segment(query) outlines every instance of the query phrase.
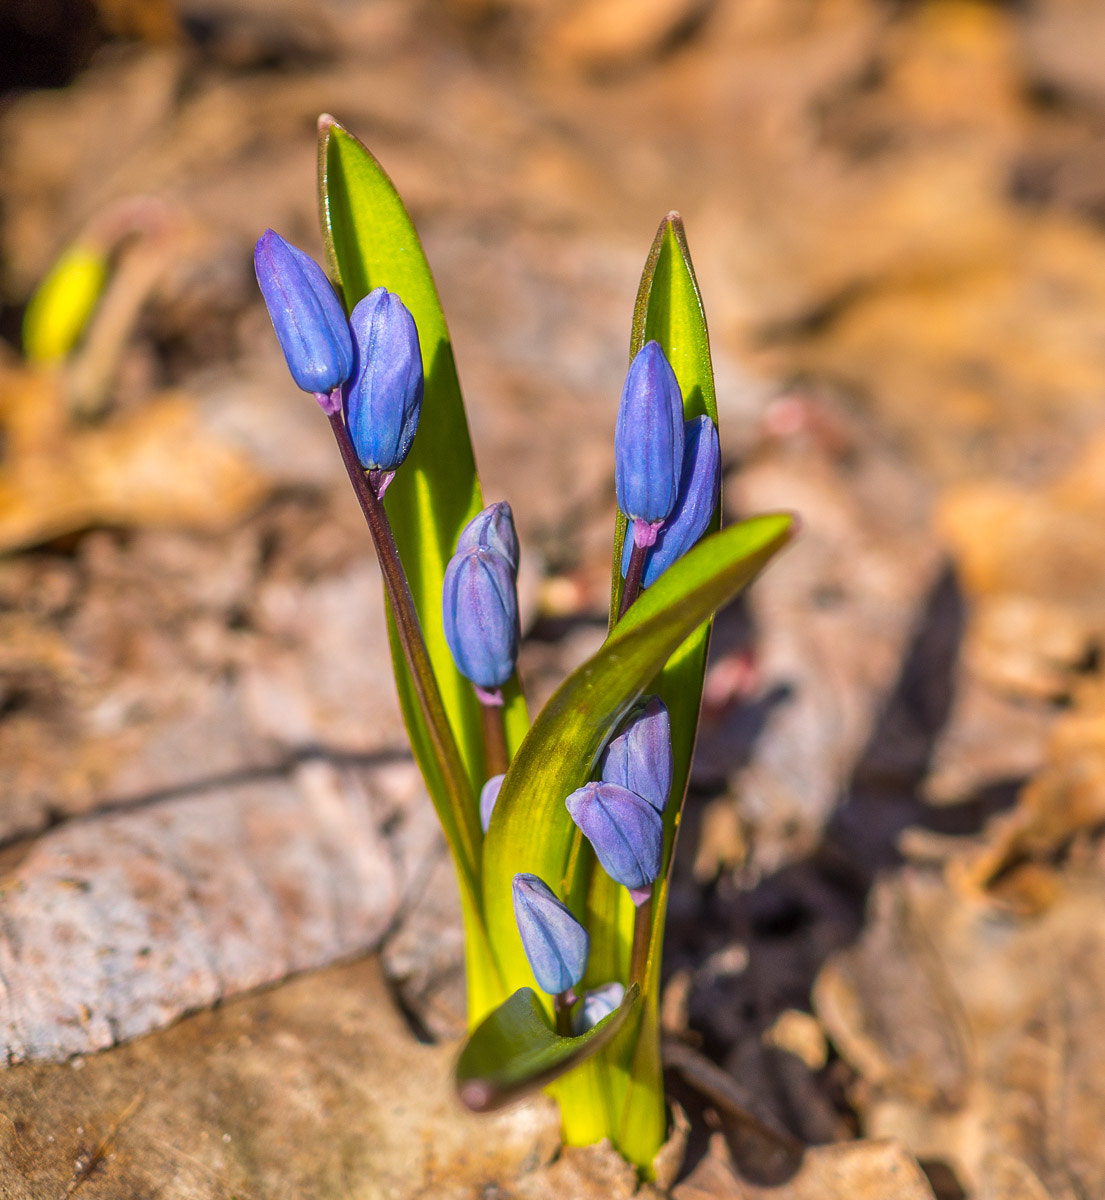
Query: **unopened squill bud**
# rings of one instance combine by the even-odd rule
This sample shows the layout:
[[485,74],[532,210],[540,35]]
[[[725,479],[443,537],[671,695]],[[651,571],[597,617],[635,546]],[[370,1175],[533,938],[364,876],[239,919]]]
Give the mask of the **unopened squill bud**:
[[490,777],[484,784],[481,790],[479,808],[481,825],[484,833],[488,831],[492,814],[506,774],[497,774]]
[[254,256],[255,273],[286,361],[295,382],[303,390],[314,394],[328,416],[337,413],[341,398],[334,392],[348,379],[353,367],[353,347],[349,326],[340,301],[321,267],[308,255],[269,229],[257,241]]
[[[720,452],[717,429],[708,416],[703,415],[686,422],[684,456],[678,495],[673,512],[658,531],[655,544],[648,550],[641,583],[646,587],[651,586],[672,564],[690,549],[707,531],[717,504],[720,486]],[[627,537],[623,551],[621,568],[623,577],[627,574],[632,546]]]
[[495,549],[477,547],[455,554],[446,568],[443,587],[443,623],[445,636],[458,670],[473,683],[483,703],[501,703],[500,688],[513,676],[520,640],[520,627],[515,576],[509,560]]
[[588,1031],[616,1010],[621,1004],[625,995],[625,988],[623,984],[615,981],[589,991],[584,996],[573,1017],[573,1033],[578,1036]]
[[580,982],[586,969],[590,946],[589,934],[538,875],[519,873],[514,876],[512,886],[514,911],[524,949],[535,978],[542,989],[552,995],[568,992]]
[[684,448],[683,403],[677,379],[659,343],[650,340],[640,350],[631,364],[622,393],[615,433],[615,480],[619,510],[633,523],[633,540],[639,547],[652,545],[659,527],[672,511],[676,501]]
[[354,368],[344,391],[347,428],[359,460],[366,470],[393,471],[407,458],[417,429],[424,392],[424,378],[418,333],[412,315],[398,296],[381,287],[372,290],[354,308],[349,321],[354,347]]
[[653,696],[634,708],[617,736],[608,744],[601,761],[601,780],[605,782],[619,785],[645,799],[657,812],[662,813],[668,801],[673,775],[673,761],[670,717],[667,709],[658,696]]
[[485,508],[467,524],[457,541],[457,553],[473,549],[490,549],[498,552],[509,561],[513,570],[517,572],[519,560],[519,546],[509,502],[500,501]]
[[590,843],[607,874],[616,882],[626,887],[638,905],[645,900],[662,867],[664,834],[661,816],[654,807],[637,794],[619,785],[602,782],[590,782],[567,797],[566,805],[573,820]]

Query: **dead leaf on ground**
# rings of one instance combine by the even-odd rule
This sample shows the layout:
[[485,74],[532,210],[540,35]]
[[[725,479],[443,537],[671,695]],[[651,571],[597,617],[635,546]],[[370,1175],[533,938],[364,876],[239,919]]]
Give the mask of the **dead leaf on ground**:
[[88,429],[69,428],[61,412],[60,377],[51,371],[7,370],[0,379],[0,423],[6,436],[0,471],[0,552],[23,548],[101,524],[131,527],[147,525],[209,529],[228,529],[263,498],[270,486],[262,474],[238,449],[204,429],[194,402],[185,396],[160,396],[140,408]]
[[798,1173],[780,1186],[762,1187],[737,1178],[729,1163],[722,1138],[715,1136],[708,1154],[685,1181],[673,1190],[673,1200],[933,1200],[933,1193],[921,1168],[900,1143],[892,1141],[863,1141],[808,1148]]
[[[853,1094],[869,1136],[899,1138],[919,1159],[947,1163],[970,1194],[1021,1197],[1049,1196],[1065,1200],[1105,1194],[1105,1152],[1100,1135],[1105,1116],[1105,867],[1099,847],[1086,861],[1068,863],[1046,906],[1022,916],[997,899],[948,886],[938,872],[908,868],[876,886],[867,929],[856,947],[833,958],[819,976],[814,995],[816,1010],[837,1047],[860,1075]],[[994,1171],[1003,1162],[1000,1187]]]

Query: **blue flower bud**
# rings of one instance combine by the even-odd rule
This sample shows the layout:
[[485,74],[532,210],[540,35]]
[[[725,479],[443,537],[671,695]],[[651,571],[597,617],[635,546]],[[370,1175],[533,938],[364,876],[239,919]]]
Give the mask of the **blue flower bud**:
[[476,547],[454,555],[446,568],[443,590],[443,620],[445,636],[458,670],[480,690],[491,692],[505,684],[513,674],[520,640],[520,626],[514,573],[508,558],[494,550]]
[[[648,551],[642,578],[643,586],[651,586],[667,568],[690,549],[706,532],[716,507],[720,488],[720,452],[717,429],[708,416],[700,416],[685,423],[685,447],[678,496],[673,513],[657,532],[655,543]],[[624,545],[621,568],[623,577],[627,574],[632,547],[631,539],[627,538]]]
[[684,426],[682,398],[676,377],[658,342],[650,341],[643,346],[631,364],[622,393],[615,434],[615,479],[619,509],[634,523],[634,538],[640,546],[650,545],[657,525],[669,516],[676,502],[684,445]]
[[589,935],[568,909],[538,876],[520,872],[514,876],[512,888],[514,911],[524,949],[534,975],[540,987],[549,994],[556,995],[574,988],[582,978],[586,968],[590,945]]
[[509,502],[501,501],[488,506],[468,523],[458,538],[456,549],[457,553],[477,548],[494,550],[504,556],[516,573],[519,561],[519,546]]
[[353,364],[353,347],[348,323],[340,301],[321,267],[305,253],[268,229],[257,242],[254,255],[255,273],[277,336],[294,380],[302,390],[316,394],[324,410],[331,414],[337,411],[337,401],[330,396],[350,375]]
[[490,777],[484,784],[481,790],[479,809],[482,829],[486,833],[489,827],[491,817],[505,778],[505,774],[497,774]]
[[618,982],[611,982],[586,993],[573,1018],[573,1033],[578,1036],[588,1031],[613,1012],[621,1005],[625,994],[625,986]]
[[632,711],[621,731],[608,745],[602,758],[600,775],[603,782],[615,784],[642,797],[659,813],[663,812],[668,800],[673,778],[673,758],[669,712],[659,697],[653,696]]
[[354,349],[353,373],[345,388],[346,424],[361,465],[370,470],[393,471],[406,459],[415,435],[423,401],[424,379],[419,339],[414,319],[399,297],[381,287],[373,290],[354,307],[350,320]]
[[587,838],[608,875],[634,893],[639,893],[653,883],[662,868],[664,836],[662,819],[656,809],[639,795],[618,785],[602,782],[590,782],[571,794],[565,802],[573,820]]

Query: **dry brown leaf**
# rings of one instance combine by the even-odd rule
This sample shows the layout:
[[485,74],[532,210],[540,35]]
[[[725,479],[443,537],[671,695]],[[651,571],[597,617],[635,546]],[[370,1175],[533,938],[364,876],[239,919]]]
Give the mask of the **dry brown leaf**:
[[[920,1159],[948,1163],[968,1192],[981,1188],[1003,1160],[1000,1196],[1051,1196],[1066,1200],[1104,1194],[1105,1152],[1099,1133],[1105,1120],[1105,873],[1100,854],[1079,866],[1068,864],[1055,899],[1040,912],[1021,917],[996,900],[948,887],[937,873],[909,868],[880,883],[873,898],[870,921],[857,947],[833,958],[817,980],[814,1003],[836,1046],[861,1076],[854,1093],[868,1135],[897,1137]],[[940,1078],[950,1030],[963,1040],[956,1057],[959,1084],[954,1091],[932,1089],[927,1081]]]
[[808,1148],[797,1174],[779,1186],[764,1187],[738,1180],[728,1162],[723,1141],[715,1135],[709,1153],[685,1181],[673,1190],[673,1200],[933,1200],[933,1193],[923,1172],[915,1160],[899,1143],[892,1141],[864,1141]]
[[183,396],[160,396],[137,410],[90,429],[69,429],[61,412],[60,377],[48,371],[35,372],[11,370],[0,379],[0,419],[6,438],[0,472],[0,551],[25,547],[99,524],[226,529],[259,502],[269,488],[265,477],[238,449],[207,432],[200,420],[194,402]]
[[1017,696],[1063,697],[1093,647],[1105,636],[1105,544],[1101,536],[1101,514],[1105,509],[1105,434],[1091,438],[1076,459],[1049,487],[1028,489],[1000,479],[966,484],[947,492],[938,506],[937,524],[950,545],[965,588],[974,605],[966,652],[974,673],[993,688]]
[[1003,873],[1014,871],[1000,882],[1002,896],[1031,910],[1048,901],[1052,889],[1041,874],[1046,864],[1068,845],[1077,834],[1090,832],[1105,823],[1105,681],[1096,676],[1076,689],[1074,708],[1057,718],[1050,734],[1044,765],[1021,791],[1013,809],[989,822],[979,843],[963,850],[948,861],[949,877],[964,889],[992,887]]

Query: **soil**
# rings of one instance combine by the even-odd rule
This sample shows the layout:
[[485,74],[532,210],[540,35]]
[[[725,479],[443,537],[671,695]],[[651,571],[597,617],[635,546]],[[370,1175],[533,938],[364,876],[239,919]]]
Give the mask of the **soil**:
[[[610,446],[637,280],[658,219],[682,211],[707,310],[718,381],[727,519],[783,507],[802,515],[802,537],[716,625],[700,741],[675,865],[662,998],[671,1098],[685,1116],[656,1189],[680,1198],[1075,1200],[1103,1194],[1100,939],[1105,913],[1105,85],[1098,65],[1105,22],[1095,0],[641,0],[100,0],[21,2],[0,13],[0,1052],[0,1195],[205,1197],[632,1195],[637,1182],[607,1147],[556,1154],[555,1121],[542,1100],[483,1124],[457,1111],[446,1080],[464,1015],[459,911],[445,850],[406,746],[391,680],[378,571],[322,419],[288,379],[251,274],[252,242],[269,225],[316,255],[315,118],[330,111],[371,147],[399,186],[424,240],[449,319],[486,495],[512,502],[525,551],[523,676],[538,704],[603,638],[614,502]],[[111,283],[89,332],[63,367],[32,365],[21,356],[20,323],[34,287],[77,238],[106,239],[114,248]]]

